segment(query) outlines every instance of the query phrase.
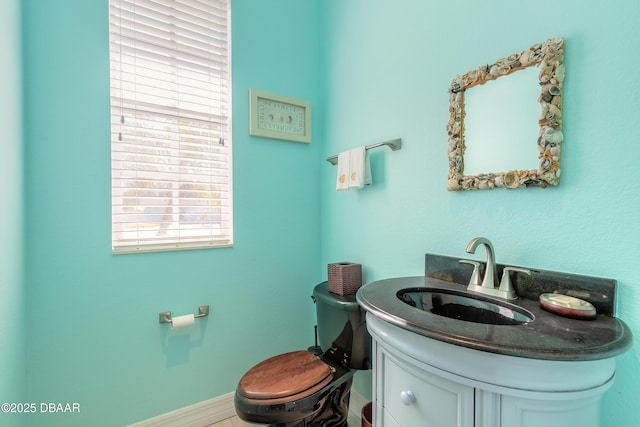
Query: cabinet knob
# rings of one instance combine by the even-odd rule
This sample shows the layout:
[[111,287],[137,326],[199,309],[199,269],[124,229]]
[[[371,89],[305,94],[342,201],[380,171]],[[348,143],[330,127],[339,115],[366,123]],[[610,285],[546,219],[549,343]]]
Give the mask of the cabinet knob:
[[410,406],[414,401],[415,403],[415,396],[413,392],[409,390],[405,390],[407,391],[402,391],[400,394],[400,398],[403,404],[407,406]]

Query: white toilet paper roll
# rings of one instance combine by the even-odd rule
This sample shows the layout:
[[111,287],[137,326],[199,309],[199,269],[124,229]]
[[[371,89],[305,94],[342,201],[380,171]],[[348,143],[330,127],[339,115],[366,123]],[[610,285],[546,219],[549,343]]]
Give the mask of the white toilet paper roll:
[[195,320],[194,315],[195,314],[189,314],[187,315],[180,316],[174,317],[172,319],[172,329],[177,329],[187,327],[193,325]]

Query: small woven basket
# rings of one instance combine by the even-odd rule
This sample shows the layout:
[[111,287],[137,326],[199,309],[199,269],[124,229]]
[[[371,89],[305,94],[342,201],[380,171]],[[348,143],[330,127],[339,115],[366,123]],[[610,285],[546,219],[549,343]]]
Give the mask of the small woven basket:
[[362,427],[372,427],[372,402],[368,402],[362,407],[361,414],[361,423]]
[[328,290],[331,292],[342,296],[355,294],[362,285],[362,268],[361,264],[346,262],[336,263],[328,264]]

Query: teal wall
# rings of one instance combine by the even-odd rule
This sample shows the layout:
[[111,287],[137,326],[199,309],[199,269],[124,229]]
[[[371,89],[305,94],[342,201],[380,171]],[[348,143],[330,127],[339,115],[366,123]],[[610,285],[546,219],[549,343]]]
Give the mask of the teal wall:
[[[28,311],[28,399],[37,402],[79,402],[81,414],[36,416],[29,426],[113,426],[136,422],[233,391],[241,375],[254,364],[270,355],[312,345],[314,317],[311,288],[322,279],[318,266],[320,233],[319,176],[320,126],[314,127],[312,145],[248,137],[248,92],[251,87],[320,103],[318,59],[314,50],[319,32],[316,18],[318,2],[241,0],[233,2],[233,96],[235,247],[224,249],[112,256],[110,245],[110,186],[108,0],[30,0],[22,3],[24,16],[24,74],[26,193],[26,272]],[[211,315],[184,333],[168,333],[168,325],[158,325],[158,313],[169,309],[178,315],[194,312],[202,304],[211,304]]]
[[[370,152],[374,185],[361,191],[335,192],[335,167],[323,161],[321,199],[323,224],[321,265],[338,260],[362,262],[366,280],[423,274],[423,256],[426,251],[468,258],[465,249],[471,238],[482,235],[492,240],[499,262],[615,278],[619,281],[618,316],[628,323],[637,338],[631,350],[617,359],[618,373],[614,387],[605,396],[603,418],[607,427],[635,426],[640,383],[640,282],[638,268],[640,228],[638,222],[640,182],[637,171],[640,154],[640,86],[637,82],[640,10],[637,0],[606,2],[556,1],[516,2],[508,0],[468,1],[378,0],[327,0],[322,5],[330,11],[325,41],[325,135],[321,158],[355,146],[403,137],[402,151],[379,149]],[[559,187],[540,189],[446,192],[447,156],[448,87],[455,76],[554,36],[565,36],[566,79],[565,83],[562,181]]]
[[[23,260],[23,177],[21,112],[22,106],[20,90],[21,84],[20,21],[19,4],[17,0],[6,0],[0,6],[0,55],[2,62],[0,69],[0,93],[2,97],[0,108],[0,129],[2,129],[2,140],[0,144],[0,218],[0,235],[2,242],[0,249],[0,403],[9,402],[23,402],[26,397],[26,366],[24,362],[26,353]],[[7,425],[10,421],[14,426],[24,425],[24,418],[16,414],[4,414],[0,411],[0,424]]]
[[[640,288],[637,277],[638,189],[635,167],[640,158],[639,87],[634,80],[640,63],[633,51],[640,43],[635,27],[640,20],[640,7],[635,0],[622,0],[614,4],[540,1],[530,5],[498,0],[477,4],[461,0],[426,2],[419,0],[233,1],[233,20],[235,247],[227,249],[113,256],[110,250],[110,197],[108,21],[107,0],[8,0],[0,17],[0,51],[11,67],[2,67],[0,86],[5,102],[0,120],[7,142],[1,144],[0,169],[3,179],[0,227],[5,244],[0,261],[0,398],[48,402],[79,402],[81,414],[16,418],[11,421],[36,426],[124,425],[231,392],[246,368],[272,354],[308,346],[312,338],[313,308],[309,296],[313,285],[326,277],[326,263],[346,260],[364,263],[365,280],[423,274],[423,254],[428,251],[463,257],[467,241],[480,234],[493,240],[500,262],[616,278],[620,282],[618,314],[640,338]],[[562,183],[558,188],[467,192],[446,192],[448,88],[453,76],[556,35],[566,37],[565,134]],[[312,101],[314,142],[310,145],[248,137],[248,89],[252,87]],[[402,136],[402,151],[372,150],[373,187],[339,194],[334,190],[335,168],[322,159],[343,149]],[[606,427],[624,427],[633,423],[640,381],[640,342],[618,360],[617,382],[605,399]],[[186,333],[172,333],[157,323],[158,311],[192,312],[201,304],[211,304],[211,315]],[[357,385],[366,395],[369,377],[361,374]],[[16,27],[19,3],[22,8],[23,30]],[[15,91],[23,80],[23,97]],[[20,103],[25,107],[21,130]]]

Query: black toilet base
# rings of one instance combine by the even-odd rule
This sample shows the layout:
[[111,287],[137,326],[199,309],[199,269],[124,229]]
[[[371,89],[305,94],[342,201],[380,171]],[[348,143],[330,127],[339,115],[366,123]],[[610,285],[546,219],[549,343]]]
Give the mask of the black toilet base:
[[349,408],[350,391],[352,383],[352,378],[343,383],[327,397],[324,402],[324,406],[318,414],[305,423],[300,425],[300,427],[346,427]]
[[[324,394],[316,403],[307,417],[301,420],[289,421],[273,424],[269,424],[268,419],[273,417],[273,413],[278,411],[267,410],[260,415],[254,413],[250,414],[245,411],[238,410],[240,406],[245,406],[236,398],[236,411],[239,417],[245,421],[251,423],[268,425],[274,427],[347,427],[347,421],[349,409],[349,402],[350,394],[353,378],[353,372],[348,372],[338,386],[329,392],[325,390],[318,392]],[[285,410],[281,419],[288,418]],[[272,413],[271,417],[265,414]]]

